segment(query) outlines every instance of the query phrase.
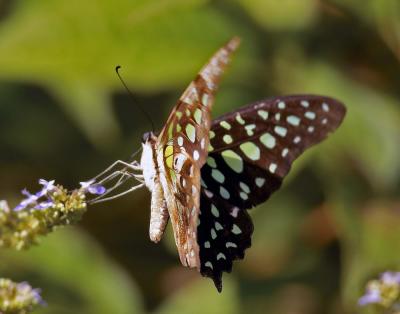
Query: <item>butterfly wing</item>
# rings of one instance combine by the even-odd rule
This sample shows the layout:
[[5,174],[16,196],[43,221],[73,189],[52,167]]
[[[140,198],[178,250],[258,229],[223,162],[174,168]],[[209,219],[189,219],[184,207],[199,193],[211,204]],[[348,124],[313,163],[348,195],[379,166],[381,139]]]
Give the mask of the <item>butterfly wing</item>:
[[227,114],[213,121],[210,133],[210,144],[207,162],[201,169],[202,186],[200,223],[198,227],[198,242],[200,250],[200,270],[203,276],[211,277],[220,292],[222,288],[222,271],[231,272],[233,260],[244,257],[244,250],[251,246],[251,237],[253,230],[252,222],[246,210],[267,200],[271,194],[280,187],[283,179],[290,170],[292,162],[307,148],[320,142],[339,126],[345,116],[345,106],[332,98],[317,96],[299,95],[264,100],[242,108],[235,112]]
[[214,101],[214,96],[222,74],[230,59],[231,54],[239,46],[239,39],[235,37],[219,50],[202,69],[194,80],[185,91],[170,115],[164,128],[158,138],[157,145],[157,159],[160,170],[160,177],[172,224],[176,243],[181,261],[184,266],[195,267],[199,268],[199,252],[197,242],[197,225],[200,206],[200,169],[206,161],[209,142],[209,132],[211,124],[210,112]]

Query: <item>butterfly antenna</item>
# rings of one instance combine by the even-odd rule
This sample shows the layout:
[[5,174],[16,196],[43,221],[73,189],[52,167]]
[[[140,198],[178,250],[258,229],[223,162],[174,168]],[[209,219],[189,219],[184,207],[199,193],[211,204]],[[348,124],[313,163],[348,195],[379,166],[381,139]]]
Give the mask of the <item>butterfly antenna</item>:
[[[135,97],[126,84],[119,72],[119,71],[121,68],[121,66],[119,65],[117,66],[116,66],[115,70],[121,82],[127,91],[134,100],[135,100]],[[149,114],[137,103],[136,104],[137,106],[140,110],[146,117],[149,121],[152,127],[152,131],[155,132],[155,129],[154,124]]]

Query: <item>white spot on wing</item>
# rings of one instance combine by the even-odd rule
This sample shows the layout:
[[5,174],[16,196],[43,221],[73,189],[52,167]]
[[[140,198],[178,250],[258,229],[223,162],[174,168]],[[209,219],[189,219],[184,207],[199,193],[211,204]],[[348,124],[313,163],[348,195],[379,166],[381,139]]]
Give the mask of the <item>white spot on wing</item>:
[[219,253],[217,256],[217,260],[224,259],[226,260],[226,256],[222,253]]
[[231,210],[231,214],[230,212],[231,216],[233,216],[235,218],[237,218],[239,210],[241,210],[237,207],[233,207]]
[[204,191],[207,197],[210,199],[214,196],[212,192],[206,189]]

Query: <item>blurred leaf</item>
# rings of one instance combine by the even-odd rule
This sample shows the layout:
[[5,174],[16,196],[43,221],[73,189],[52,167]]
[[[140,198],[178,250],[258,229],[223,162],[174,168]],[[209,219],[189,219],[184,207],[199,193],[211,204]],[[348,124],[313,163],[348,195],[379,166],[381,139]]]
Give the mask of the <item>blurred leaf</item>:
[[243,7],[254,19],[258,23],[263,27],[269,30],[279,31],[296,30],[309,26],[316,16],[316,12],[318,1],[314,0],[304,0],[300,1],[296,0],[282,0],[278,1],[274,0],[237,0]]
[[231,314],[240,313],[240,305],[236,289],[236,285],[231,277],[227,276],[224,276],[223,281],[223,290],[221,294],[217,292],[212,282],[203,278],[194,281],[190,284],[184,287],[175,294],[169,297],[156,313],[157,314],[169,314],[182,313],[201,314],[205,313],[210,314]]
[[251,211],[254,228],[254,233],[252,239],[252,247],[246,251],[246,258],[243,263],[237,262],[247,273],[247,275],[257,279],[263,279],[275,276],[283,271],[289,264],[292,274],[298,271],[297,267],[304,268],[303,262],[292,265],[295,252],[295,248],[299,245],[298,240],[299,228],[301,224],[302,216],[303,204],[297,201],[289,194],[286,189],[279,191],[266,203]]
[[[333,139],[323,145],[332,147],[336,157],[345,152],[355,160],[371,185],[378,189],[383,189],[393,186],[397,179],[400,168],[400,119],[400,103],[391,97],[371,88],[362,85],[346,77],[344,73],[337,71],[327,64],[307,61],[298,56],[294,58],[281,53],[277,59],[278,88],[285,93],[312,93],[332,96],[343,102],[347,108],[347,113],[343,124],[335,134]],[[346,168],[347,160],[335,160],[332,154],[320,154],[321,158],[329,159],[331,166],[337,169],[340,163],[344,163],[341,167]]]
[[400,2],[397,0],[383,0],[377,1],[371,0],[367,1],[353,0],[334,0],[334,2],[347,8],[358,15],[358,17],[370,24],[372,26],[376,26],[377,30],[381,35],[383,39],[400,62]]
[[35,286],[40,286],[43,290],[43,297],[49,305],[36,313],[91,313],[95,314],[106,313],[119,313],[124,314],[143,313],[143,309],[140,295],[133,283],[129,280],[129,276],[108,259],[94,241],[76,229],[68,228],[56,232],[50,235],[37,246],[26,252],[1,251],[1,263],[0,267],[2,274],[8,274],[11,278],[30,279]]
[[336,210],[339,226],[341,226],[343,253],[343,259],[344,269],[342,278],[343,280],[343,287],[342,294],[349,308],[355,308],[357,300],[362,294],[365,288],[367,281],[377,276],[378,274],[387,270],[400,270],[400,265],[398,249],[400,246],[400,235],[397,228],[400,224],[399,203],[378,202],[372,203],[364,208],[362,214],[357,216],[360,220],[358,224],[353,224],[353,228],[344,228],[343,221],[339,216],[343,217],[344,211],[354,210],[349,203],[343,202],[343,199],[337,206]]
[[114,73],[114,68],[118,63],[123,66],[125,80],[136,89],[151,90],[173,87],[185,80],[189,81],[212,52],[232,36],[242,34],[241,28],[229,21],[219,11],[203,6],[204,0],[135,1],[121,0],[111,2],[104,0],[75,1],[65,2],[49,0],[18,2],[12,14],[0,26],[0,78],[39,83],[54,89],[55,93],[66,105],[92,141],[100,146],[106,133],[110,141],[117,133],[116,125],[108,107],[109,101],[107,95],[113,88],[121,86]]

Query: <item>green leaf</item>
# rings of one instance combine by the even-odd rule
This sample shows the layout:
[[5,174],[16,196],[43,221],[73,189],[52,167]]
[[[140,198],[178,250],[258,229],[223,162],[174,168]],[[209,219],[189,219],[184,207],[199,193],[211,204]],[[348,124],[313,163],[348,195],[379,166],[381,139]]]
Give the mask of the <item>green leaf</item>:
[[24,252],[2,251],[0,269],[2,274],[6,274],[11,278],[30,281],[33,286],[42,288],[44,298],[49,305],[36,313],[79,313],[98,314],[119,313],[124,314],[143,313],[143,308],[141,298],[137,289],[130,279],[128,274],[124,272],[112,261],[108,258],[94,240],[75,228],[67,228],[53,233],[43,240],[40,245]]
[[119,134],[111,111],[109,95],[116,88],[123,89],[114,72],[115,66],[119,64],[123,66],[122,72],[127,83],[134,90],[150,91],[174,87],[192,80],[199,69],[215,50],[231,37],[244,33],[239,26],[231,22],[220,12],[212,7],[206,6],[204,0],[137,1],[119,0],[115,1],[97,0],[61,2],[56,0],[38,1],[30,0],[17,3],[11,15],[0,25],[0,79],[30,82],[46,86],[57,96],[69,114],[73,115],[77,123],[98,146],[104,145],[103,141],[115,139]]
[[296,0],[282,0],[278,1],[274,0],[237,0],[259,25],[269,30],[279,31],[296,30],[308,27],[314,20],[317,14],[317,1],[313,0],[304,0],[300,1]]
[[213,284],[210,280],[203,278],[198,279],[185,286],[174,295],[170,296],[155,314],[171,314],[180,313],[203,314],[233,314],[240,313],[240,306],[236,289],[236,285],[231,277],[225,276],[223,279],[223,290],[221,294],[217,292]]

